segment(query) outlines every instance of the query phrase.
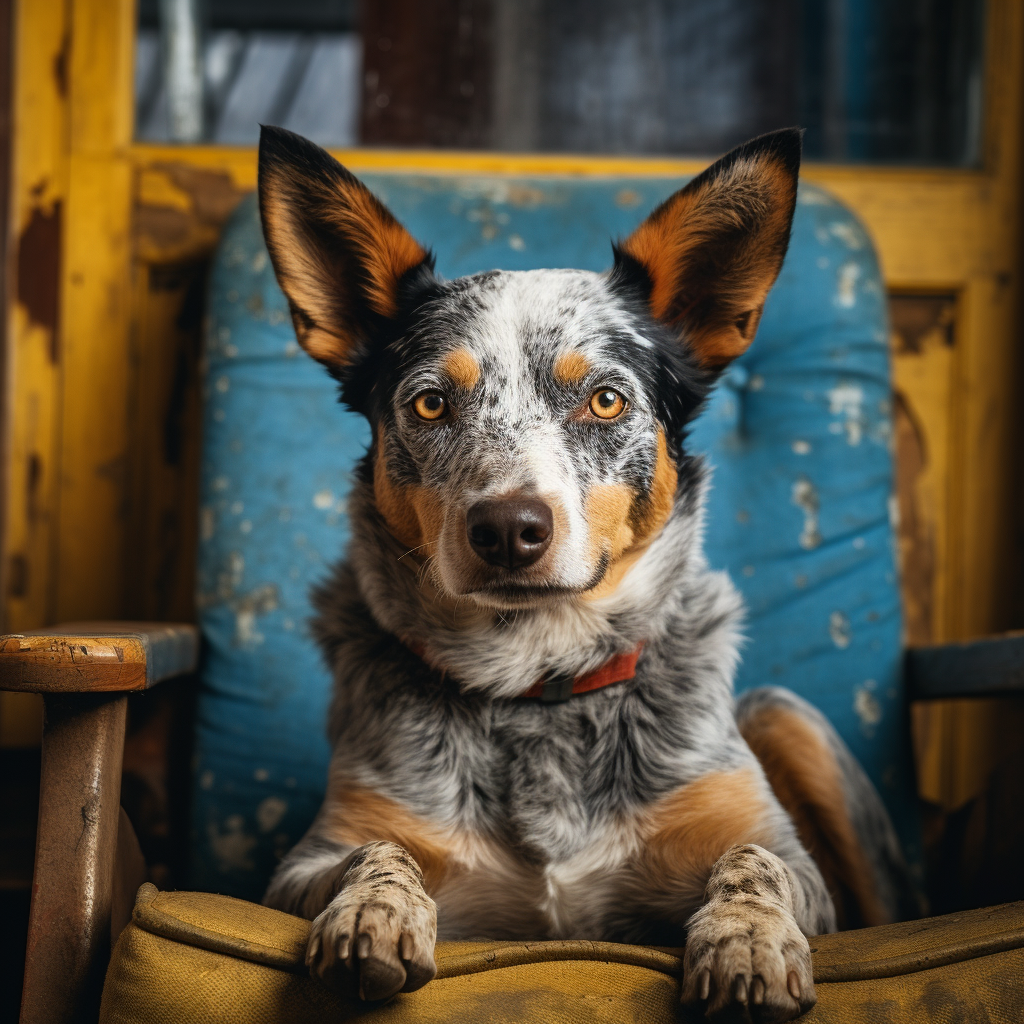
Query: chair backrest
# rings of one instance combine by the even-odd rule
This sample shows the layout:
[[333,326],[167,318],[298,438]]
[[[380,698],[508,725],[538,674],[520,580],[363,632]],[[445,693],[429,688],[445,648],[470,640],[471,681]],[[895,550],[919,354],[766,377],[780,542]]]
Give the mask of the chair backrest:
[[[901,619],[892,522],[891,403],[885,297],[872,243],[857,218],[821,189],[802,185],[790,250],[751,351],[731,368],[692,433],[691,449],[706,452],[715,469],[707,522],[707,550],[712,565],[728,570],[747,598],[749,637],[736,686],[785,684],[826,712],[878,785],[914,857],[914,804],[901,676]],[[298,347],[263,244],[254,197],[243,201],[224,232],[210,281],[198,600],[205,645],[198,724],[192,883],[197,887],[258,899],[277,858],[301,836],[320,804],[329,752],[323,731],[330,678],[307,632],[309,588],[346,547],[345,499],[352,469],[370,437],[366,423],[337,405],[335,384]],[[683,183],[676,179],[472,178],[369,174],[364,178],[415,235],[436,250],[440,272],[450,277],[484,269],[554,267],[605,269],[610,261],[609,239],[627,234],[649,210]]]

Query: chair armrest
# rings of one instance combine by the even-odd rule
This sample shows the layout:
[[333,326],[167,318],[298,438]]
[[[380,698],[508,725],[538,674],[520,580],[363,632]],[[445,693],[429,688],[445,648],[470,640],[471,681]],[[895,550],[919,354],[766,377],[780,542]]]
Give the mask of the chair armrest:
[[199,648],[198,629],[192,625],[122,622],[81,622],[64,624],[42,630],[0,636],[0,690],[47,693],[106,693],[144,690],[166,679],[194,671],[198,661]]
[[195,626],[123,622],[68,623],[45,630],[0,636],[0,689],[42,693],[45,706],[39,816],[21,1016],[22,1024],[76,1024],[97,1019],[103,978],[112,942],[126,922],[135,891],[145,879],[145,867],[134,832],[119,804],[128,694],[195,670],[200,647]]
[[954,643],[908,649],[906,653],[906,680],[910,699],[936,699],[1024,694],[1024,632],[1014,632],[961,643]]

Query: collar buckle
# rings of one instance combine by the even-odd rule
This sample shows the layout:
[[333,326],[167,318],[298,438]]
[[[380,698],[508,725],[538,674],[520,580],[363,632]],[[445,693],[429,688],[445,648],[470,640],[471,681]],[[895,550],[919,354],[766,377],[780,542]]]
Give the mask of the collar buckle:
[[547,676],[541,685],[540,699],[542,703],[549,704],[565,703],[573,696],[575,681],[574,677],[566,674]]

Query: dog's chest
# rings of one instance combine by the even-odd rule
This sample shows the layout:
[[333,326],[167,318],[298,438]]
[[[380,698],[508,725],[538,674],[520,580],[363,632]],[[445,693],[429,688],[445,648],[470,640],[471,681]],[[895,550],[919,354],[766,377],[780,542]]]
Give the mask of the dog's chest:
[[[423,783],[434,791],[434,820],[438,820],[437,793],[450,794],[443,823],[457,836],[449,880],[434,896],[438,903],[440,935],[451,937],[482,935],[600,937],[622,870],[636,856],[639,838],[634,814],[623,811],[621,795],[609,779],[609,753],[598,740],[602,730],[591,716],[537,708],[534,713],[498,708],[482,709],[473,729],[462,721],[434,751],[446,751],[424,766]],[[430,798],[420,804],[421,813],[430,813]],[[620,789],[629,772],[620,772]]]
[[698,744],[669,702],[657,706],[649,690],[645,695],[642,713],[630,705],[627,690],[603,690],[555,707],[507,701],[440,700],[437,694],[405,688],[361,715],[357,707],[336,747],[336,758],[349,762],[350,771],[384,796],[405,806],[449,854],[443,882],[430,892],[438,904],[440,937],[608,937],[610,917],[621,907],[623,887],[634,874],[643,847],[643,807],[701,771],[690,759]]
[[336,745],[335,758],[351,766],[342,774],[352,774],[441,828],[493,837],[495,841],[519,852],[524,860],[539,864],[561,864],[592,848],[613,822],[621,820],[662,793],[688,781],[687,740],[673,724],[666,708],[653,725],[640,723],[621,694],[608,689],[551,708],[532,701],[444,701],[425,693],[412,701],[408,692],[353,715]]
[[439,937],[449,939],[483,937],[517,938],[564,937],[600,939],[606,935],[608,917],[621,887],[623,868],[637,854],[634,838],[613,828],[590,828],[589,842],[575,854],[561,859],[541,860],[523,855],[521,850],[489,837],[474,836],[461,848],[449,875],[431,894],[437,903]]

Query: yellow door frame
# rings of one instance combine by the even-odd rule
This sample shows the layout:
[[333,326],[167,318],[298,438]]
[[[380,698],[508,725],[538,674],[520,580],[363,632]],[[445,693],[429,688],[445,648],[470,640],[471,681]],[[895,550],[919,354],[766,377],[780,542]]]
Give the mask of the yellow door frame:
[[[145,145],[133,142],[134,0],[18,0],[15,13],[10,271],[14,286],[7,321],[5,413],[6,485],[0,573],[5,629],[18,630],[70,619],[119,617],[143,611],[132,578],[140,572],[153,503],[195,501],[182,476],[159,479],[150,469],[153,425],[146,381],[160,360],[161,328],[156,312],[140,312],[140,274],[148,265],[170,265],[209,251],[229,205],[256,183],[253,148]],[[806,166],[804,176],[834,192],[864,219],[878,246],[887,286],[894,291],[950,295],[956,303],[955,345],[938,372],[946,377],[942,388],[916,370],[906,373],[909,401],[920,406],[920,422],[946,422],[929,453],[928,479],[935,539],[934,640],[990,633],[1006,626],[1017,514],[1013,388],[1017,378],[1022,98],[1024,94],[1024,6],[1015,0],[990,0],[987,33],[984,165],[979,170]],[[460,174],[682,175],[694,173],[707,161],[477,153],[350,150],[336,154],[350,167]],[[57,309],[48,310],[36,294],[57,296]],[[0,715],[0,743],[13,714]],[[52,290],[25,287],[35,276]]]

